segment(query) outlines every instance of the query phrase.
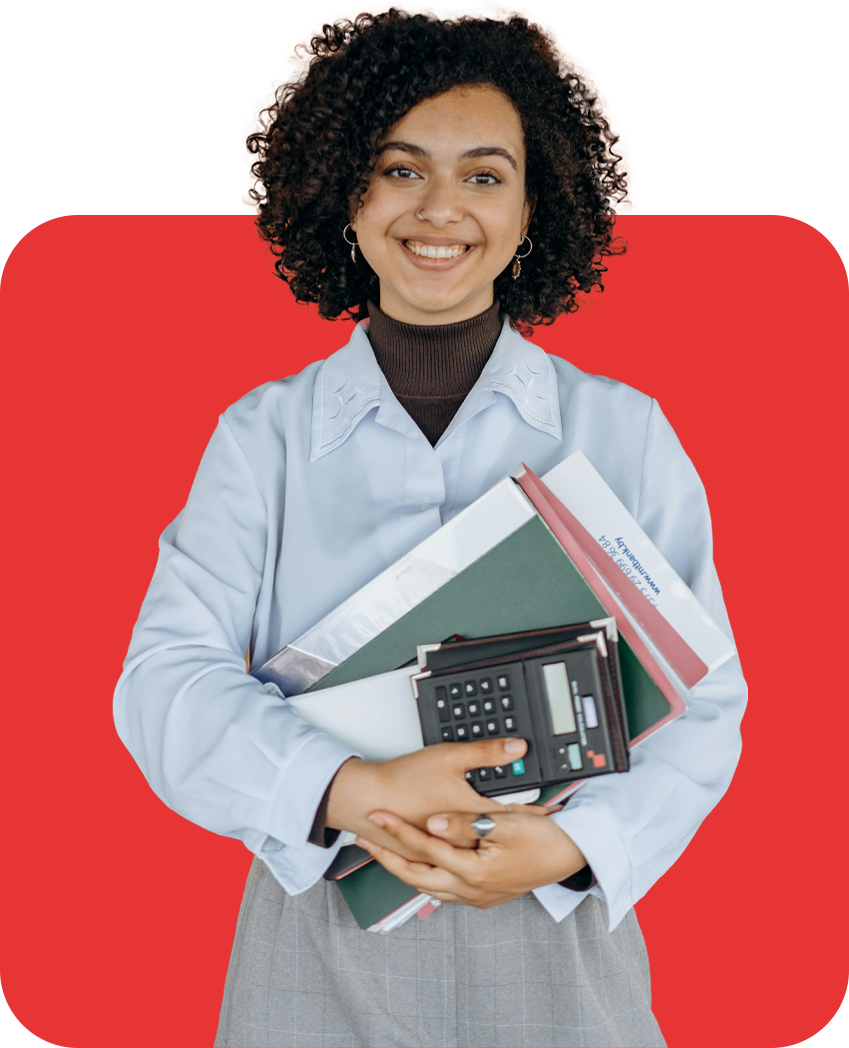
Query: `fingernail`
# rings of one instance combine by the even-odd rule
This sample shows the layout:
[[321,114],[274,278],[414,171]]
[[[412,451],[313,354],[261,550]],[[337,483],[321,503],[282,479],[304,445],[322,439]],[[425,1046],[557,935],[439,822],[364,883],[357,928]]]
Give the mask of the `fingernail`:
[[376,814],[372,814],[368,816],[369,820],[376,824],[377,826],[381,827],[385,827],[385,820],[380,815]]
[[448,826],[448,819],[443,816],[437,816],[429,819],[427,823],[429,830],[439,832],[447,830]]
[[504,749],[509,754],[519,754],[524,752],[525,744],[523,740],[517,739],[510,739],[505,742]]

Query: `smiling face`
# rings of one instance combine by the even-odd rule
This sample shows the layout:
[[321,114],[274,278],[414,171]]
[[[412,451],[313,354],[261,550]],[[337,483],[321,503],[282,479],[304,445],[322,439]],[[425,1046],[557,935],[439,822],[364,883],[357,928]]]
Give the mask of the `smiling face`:
[[398,320],[415,324],[441,324],[467,319],[486,310],[493,303],[493,281],[512,260],[527,229],[532,209],[525,197],[525,146],[519,115],[507,96],[490,86],[466,86],[420,102],[395,124],[385,137],[362,204],[350,220],[363,255],[379,278],[381,311]]

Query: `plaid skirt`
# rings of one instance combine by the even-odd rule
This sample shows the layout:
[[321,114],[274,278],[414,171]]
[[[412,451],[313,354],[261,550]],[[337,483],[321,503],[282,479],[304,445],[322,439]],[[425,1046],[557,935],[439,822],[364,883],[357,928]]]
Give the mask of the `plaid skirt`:
[[499,1048],[637,1046],[666,1046],[651,1008],[649,962],[634,910],[609,934],[605,904],[590,894],[565,920],[556,923],[531,894],[485,911],[446,903],[425,919],[414,918],[385,936],[358,928],[335,884],[322,880],[301,895],[289,896],[257,858],[250,869],[236,929],[215,1048],[431,1048]]

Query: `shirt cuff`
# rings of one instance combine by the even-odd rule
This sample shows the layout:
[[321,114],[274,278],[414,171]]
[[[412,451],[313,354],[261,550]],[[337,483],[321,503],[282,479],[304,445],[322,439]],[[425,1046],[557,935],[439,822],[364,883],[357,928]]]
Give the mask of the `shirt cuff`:
[[309,847],[310,833],[324,794],[344,761],[361,755],[323,732],[316,732],[307,738],[287,764],[278,785],[270,816],[268,834],[284,845],[300,850]]
[[[607,903],[610,932],[614,929],[633,905],[633,877],[628,853],[615,822],[604,808],[576,794],[563,810],[550,816],[573,841],[583,854],[597,883],[587,889]],[[576,907],[582,897],[577,892],[559,884],[542,887],[535,892],[539,900],[558,922]]]

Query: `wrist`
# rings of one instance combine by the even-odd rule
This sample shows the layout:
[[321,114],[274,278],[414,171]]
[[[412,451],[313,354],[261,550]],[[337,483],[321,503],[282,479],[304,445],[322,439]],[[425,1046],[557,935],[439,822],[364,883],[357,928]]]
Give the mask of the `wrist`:
[[553,877],[553,882],[560,883],[573,877],[588,865],[585,856],[570,837],[559,827],[563,839],[557,852],[556,863],[557,876]]
[[368,797],[375,764],[356,757],[351,757],[341,765],[330,786],[328,798],[325,824],[328,829],[358,831],[362,817],[363,803]]

